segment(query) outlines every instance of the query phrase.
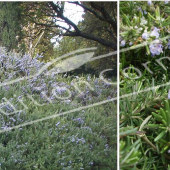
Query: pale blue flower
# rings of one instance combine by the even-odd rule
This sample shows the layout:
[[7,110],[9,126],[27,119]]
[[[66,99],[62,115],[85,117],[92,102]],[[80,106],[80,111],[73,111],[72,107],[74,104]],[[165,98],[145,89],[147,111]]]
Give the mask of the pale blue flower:
[[137,10],[142,12],[142,8],[140,7],[139,6]]
[[158,43],[156,44],[152,44],[149,46],[151,54],[153,55],[151,56],[159,55],[161,55],[159,54],[163,52],[162,49],[162,44]]
[[131,42],[130,41],[129,46],[132,46],[133,44],[133,42]]
[[142,35],[142,38],[146,40],[147,38],[148,40],[148,33],[144,32]]
[[154,26],[154,30],[151,32],[150,36],[155,36],[157,39],[159,36],[159,31],[158,33],[159,29],[158,29],[155,27]]
[[169,50],[170,48],[170,39],[168,43],[167,44]]
[[168,95],[168,99],[170,99],[170,91],[169,89]]
[[151,5],[152,4],[151,0],[148,0],[148,5]]
[[60,123],[59,121],[57,124],[54,125],[57,127],[58,127]]
[[84,124],[84,120],[81,118],[76,118],[78,119],[73,119],[73,121],[77,122],[79,124]]
[[124,47],[126,43],[126,41],[124,40],[122,41],[121,42],[121,47]]
[[42,53],[41,55],[37,54],[35,58],[37,59],[38,58],[43,58]]
[[170,2],[168,1],[164,1],[165,4],[168,4]]
[[91,79],[90,75],[88,75],[87,80],[88,81],[92,80]]
[[147,13],[144,9],[144,14],[148,14]]

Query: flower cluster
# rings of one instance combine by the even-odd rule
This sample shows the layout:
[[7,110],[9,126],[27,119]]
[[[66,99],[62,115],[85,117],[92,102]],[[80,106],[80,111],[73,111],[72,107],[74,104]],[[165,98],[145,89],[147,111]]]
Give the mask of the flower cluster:
[[[24,83],[23,81],[24,79],[23,78],[20,84],[22,90],[22,94],[19,94],[22,96],[26,94],[31,92],[30,96],[31,95],[38,94],[40,95],[40,100],[47,102],[55,102],[55,100],[59,100],[60,97],[69,96],[69,92],[71,92],[71,96],[69,98],[65,98],[65,100],[61,100],[60,102],[65,103],[69,105],[70,103],[72,104],[73,97],[77,97],[83,100],[81,101],[85,103],[87,102],[85,101],[92,100],[93,96],[97,97],[101,95],[102,91],[109,86],[105,83],[97,80],[97,79],[98,78],[94,79],[89,75],[83,81],[86,82],[85,87],[79,91],[75,88],[75,83],[82,81],[77,75],[75,78],[71,83],[70,85],[64,82],[59,80],[58,75],[57,76],[53,76],[46,74],[46,70],[40,74],[37,75],[37,74],[41,68],[45,66],[45,63],[38,60],[40,58],[42,58],[42,56],[37,55],[37,57],[33,58],[26,54],[23,56],[19,55],[21,54],[11,53],[7,53],[5,49],[5,48],[0,47],[0,79],[1,83],[6,82],[20,78],[31,76],[33,76],[31,78],[26,80],[28,82]],[[10,90],[11,85],[7,85],[2,87],[3,90],[8,91]],[[94,90],[88,86],[93,86],[95,92],[93,94],[90,92]],[[5,107],[9,107],[7,108],[9,111],[10,106],[2,106]],[[82,90],[81,94],[80,93]]]
[[84,138],[79,138],[73,135],[74,136],[72,136],[69,138],[71,142],[75,142],[77,144],[84,144],[86,142]]
[[81,118],[77,118],[72,120],[75,121],[73,122],[80,124],[84,124],[84,120]]
[[[12,118],[7,120],[5,117],[0,115],[1,120],[0,127],[2,129],[8,129],[8,128],[21,123],[24,123],[26,117],[30,107],[38,107],[51,104],[60,104],[63,106],[72,108],[90,104],[96,102],[103,100],[107,100],[108,96],[115,96],[115,92],[110,84],[106,83],[100,79],[88,75],[85,77],[73,76],[71,77],[72,81],[69,81],[61,75],[55,76],[47,75],[45,70],[41,74],[25,80],[21,78],[24,78],[36,74],[45,64],[44,62],[40,62],[38,59],[43,57],[38,55],[34,58],[33,58],[26,54],[22,57],[20,54],[12,53],[7,53],[5,48],[0,47],[0,82],[3,83],[20,78],[23,80],[20,82],[9,85],[1,86],[0,107],[0,112],[4,111],[4,113],[11,114]],[[84,125],[84,118],[77,117],[72,120],[74,124],[80,126]],[[6,101],[2,98],[6,96],[3,94],[7,94],[8,97]],[[61,122],[56,123],[56,127],[63,128],[59,126]],[[78,83],[79,90],[75,87]],[[107,79],[109,83],[112,80]],[[62,108],[61,111],[58,112],[62,112]]]
[[[141,2],[135,3],[134,1],[134,7],[132,11],[131,10],[132,15],[123,15],[121,16],[120,25],[120,46],[123,47],[130,47],[139,44],[147,43],[147,44],[149,51],[147,49],[147,54],[151,54],[151,56],[159,55],[164,52],[163,51],[167,49],[167,46],[169,50],[170,49],[170,45],[169,40],[168,42],[166,38],[164,41],[161,41],[161,38],[163,38],[167,35],[169,35],[169,27],[165,25],[167,25],[167,19],[168,15],[165,14],[165,12],[161,13],[161,7],[165,5],[168,7],[170,5],[169,1],[161,2],[153,2],[150,0],[147,2]],[[157,43],[153,41],[158,40],[160,41]]]
[[163,47],[161,43],[157,43],[155,44],[151,44],[149,45],[150,51],[152,55],[152,56],[159,55],[164,52],[163,51],[162,49]]

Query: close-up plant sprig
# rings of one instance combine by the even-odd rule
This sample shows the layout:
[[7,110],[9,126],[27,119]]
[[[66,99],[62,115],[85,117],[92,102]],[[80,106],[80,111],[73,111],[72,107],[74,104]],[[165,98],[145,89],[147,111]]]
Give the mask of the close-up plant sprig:
[[170,169],[170,114],[170,94],[168,94],[170,87],[170,70],[169,66],[170,58],[170,39],[169,34],[170,30],[169,27],[170,19],[169,15],[170,5],[169,1],[122,1],[120,4],[120,48],[123,52],[120,51],[120,149],[120,169],[124,170],[133,169],[151,170]]
[[[120,143],[124,143],[125,149],[120,150],[120,163],[121,169],[126,169],[134,167],[134,169],[154,169],[154,167],[160,167],[165,168],[164,164],[168,164],[169,160],[169,118],[168,116],[170,111],[169,106],[167,92],[170,87],[160,87],[158,86],[154,88],[153,81],[145,80],[140,81],[134,80],[130,80],[127,78],[123,78],[120,84]],[[135,150],[140,153],[136,158],[130,154],[132,144],[138,141],[139,140],[138,146]],[[129,154],[131,155],[128,159],[132,160],[133,167],[130,163],[128,160],[129,166],[124,166],[125,162],[122,160]]]

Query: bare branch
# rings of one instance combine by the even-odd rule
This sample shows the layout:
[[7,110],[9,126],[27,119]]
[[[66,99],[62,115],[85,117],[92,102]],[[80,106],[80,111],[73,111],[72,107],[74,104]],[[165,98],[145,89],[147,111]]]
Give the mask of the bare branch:
[[70,20],[63,15],[63,10],[59,11],[58,6],[57,8],[57,4],[56,6],[53,2],[49,2],[49,3],[53,9],[57,14],[57,16],[65,21],[65,22],[73,27],[78,34],[80,31],[76,25]]

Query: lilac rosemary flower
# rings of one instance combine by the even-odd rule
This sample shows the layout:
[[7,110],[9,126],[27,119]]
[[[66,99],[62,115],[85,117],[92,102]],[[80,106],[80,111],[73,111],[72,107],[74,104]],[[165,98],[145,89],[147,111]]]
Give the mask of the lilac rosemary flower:
[[170,48],[170,38],[168,43],[167,44],[169,50]]
[[144,10],[144,14],[147,14],[147,11]]
[[157,39],[159,36],[159,31],[158,33],[159,29],[158,29],[155,27],[154,26],[154,30],[151,32],[150,36],[155,36]]
[[35,59],[39,58],[43,58],[42,54],[39,55],[38,53],[35,58]]
[[148,0],[148,5],[151,5],[152,4],[151,0]]
[[163,47],[161,43],[156,43],[158,44],[152,44],[149,46],[151,54],[153,55],[151,56],[159,55],[161,55],[159,54],[163,52],[162,47]]
[[132,46],[133,44],[133,42],[131,42],[130,41],[129,46]]
[[123,39],[121,42],[121,47],[124,47],[126,43],[125,39],[124,41]]
[[170,89],[168,92],[168,99],[170,99]]
[[54,125],[57,127],[58,127],[60,123],[59,121],[57,124]]
[[84,124],[84,120],[81,118],[75,118],[77,119],[73,119],[73,121],[78,123],[79,124]]
[[142,34],[142,38],[146,40],[147,38],[148,40],[148,34],[149,33],[145,32]]
[[142,14],[143,12],[141,7],[137,7],[139,8],[136,10],[141,11]]

